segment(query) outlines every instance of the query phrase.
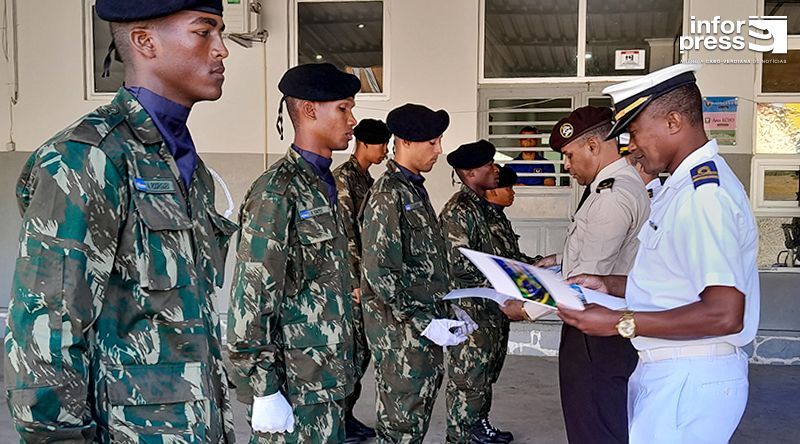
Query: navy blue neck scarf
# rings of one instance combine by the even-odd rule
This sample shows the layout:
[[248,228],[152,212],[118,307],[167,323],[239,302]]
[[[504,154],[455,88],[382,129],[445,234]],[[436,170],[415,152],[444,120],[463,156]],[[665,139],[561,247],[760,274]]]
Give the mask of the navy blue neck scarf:
[[125,87],[129,92],[137,99],[148,114],[161,134],[177,165],[182,181],[188,191],[192,178],[198,163],[196,149],[186,124],[191,109],[163,97],[143,87]]
[[330,169],[332,163],[332,159],[324,157],[312,152],[303,149],[292,143],[291,148],[295,151],[305,160],[309,163],[312,169],[317,175],[326,185],[326,196],[328,197],[330,206],[335,208],[337,201],[337,193],[335,180]]

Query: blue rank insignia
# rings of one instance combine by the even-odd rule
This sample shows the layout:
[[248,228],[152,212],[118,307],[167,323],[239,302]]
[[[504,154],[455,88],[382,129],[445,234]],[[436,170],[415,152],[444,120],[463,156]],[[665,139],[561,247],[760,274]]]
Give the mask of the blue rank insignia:
[[695,189],[702,185],[712,183],[719,185],[719,175],[715,163],[712,161],[708,161],[697,166],[691,169],[691,177]]

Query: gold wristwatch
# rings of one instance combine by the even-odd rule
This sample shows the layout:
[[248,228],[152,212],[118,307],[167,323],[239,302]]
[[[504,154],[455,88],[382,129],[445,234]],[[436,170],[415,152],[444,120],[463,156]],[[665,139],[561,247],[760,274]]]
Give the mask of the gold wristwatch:
[[627,311],[623,313],[615,327],[620,336],[624,338],[629,339],[636,337],[636,326],[634,318],[634,313],[630,311]]

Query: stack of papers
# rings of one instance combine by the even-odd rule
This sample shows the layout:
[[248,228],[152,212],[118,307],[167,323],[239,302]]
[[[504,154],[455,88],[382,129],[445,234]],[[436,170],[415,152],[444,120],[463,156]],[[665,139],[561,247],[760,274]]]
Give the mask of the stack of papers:
[[574,310],[583,310],[586,303],[595,303],[618,311],[626,307],[625,299],[564,282],[560,274],[553,271],[517,261],[464,248],[458,249],[485,275],[494,288],[478,288],[458,289],[449,293],[443,299],[456,299],[474,297],[489,299],[501,305],[511,299],[521,300],[535,304],[541,310],[534,318],[553,312],[558,304]]

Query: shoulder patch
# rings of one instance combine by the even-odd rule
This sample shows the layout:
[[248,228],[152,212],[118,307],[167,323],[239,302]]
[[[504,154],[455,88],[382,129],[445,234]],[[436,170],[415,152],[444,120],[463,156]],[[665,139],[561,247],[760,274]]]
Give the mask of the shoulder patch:
[[615,180],[614,178],[609,178],[602,180],[598,185],[595,192],[599,193],[603,190],[607,190],[605,189],[611,190],[613,187]]
[[712,183],[719,185],[719,176],[717,168],[713,161],[708,161],[697,166],[691,169],[691,177],[695,189],[702,185]]

